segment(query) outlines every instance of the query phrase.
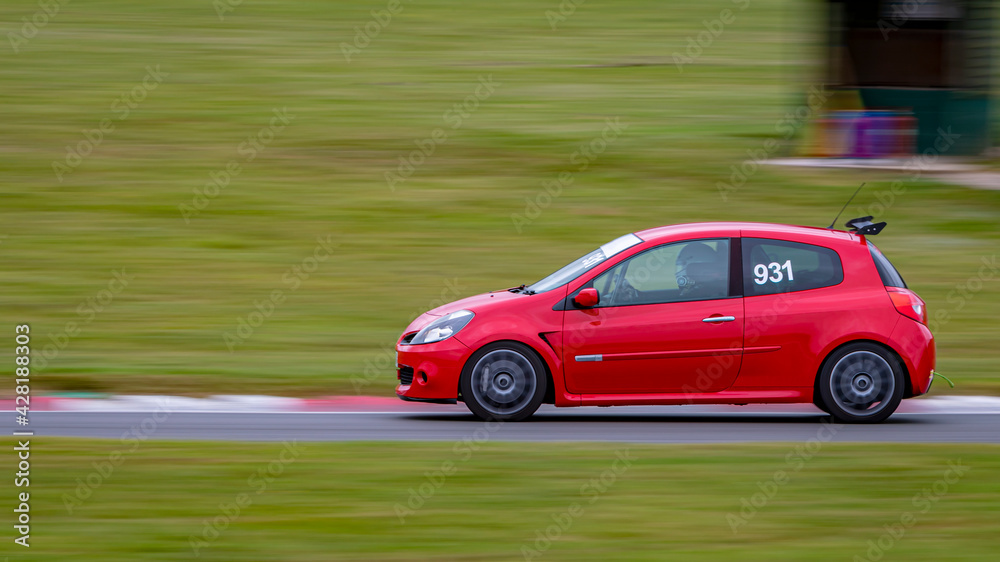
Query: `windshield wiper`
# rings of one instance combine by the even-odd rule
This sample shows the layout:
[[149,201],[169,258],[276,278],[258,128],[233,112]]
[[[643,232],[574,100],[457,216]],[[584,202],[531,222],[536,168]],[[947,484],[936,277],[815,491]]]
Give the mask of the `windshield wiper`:
[[517,293],[521,293],[525,294],[530,295],[536,294],[535,291],[527,289],[526,285],[522,284],[522,285],[508,289],[509,292]]

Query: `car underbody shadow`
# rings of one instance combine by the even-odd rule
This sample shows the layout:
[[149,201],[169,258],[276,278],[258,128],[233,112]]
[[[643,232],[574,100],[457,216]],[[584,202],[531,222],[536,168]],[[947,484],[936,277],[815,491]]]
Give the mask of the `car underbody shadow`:
[[[725,414],[687,413],[679,412],[675,414],[621,413],[567,413],[547,411],[537,413],[528,419],[520,422],[503,422],[515,425],[522,425],[554,423],[585,423],[690,424],[773,424],[789,426],[799,424],[811,425],[832,424],[836,423],[830,415],[821,412],[781,414],[767,413]],[[476,423],[487,423],[469,413],[407,414],[406,419],[418,421],[432,421]],[[929,420],[903,415],[896,415],[878,424],[836,424],[845,427],[858,427],[888,425],[907,425],[929,423]]]

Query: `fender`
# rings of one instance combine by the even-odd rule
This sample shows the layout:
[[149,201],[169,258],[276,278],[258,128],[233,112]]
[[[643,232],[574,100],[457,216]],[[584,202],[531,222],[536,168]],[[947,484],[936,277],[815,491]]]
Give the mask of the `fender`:
[[[812,369],[818,377],[823,364],[832,353],[841,347],[850,343],[867,341],[879,344],[890,349],[899,356],[902,357],[898,350],[890,343],[891,338],[885,336],[874,332],[854,332],[856,333],[845,334],[831,342],[821,350],[817,356]],[[892,333],[898,323],[898,319],[892,328],[888,333]]]
[[472,350],[466,360],[477,350],[487,345],[500,342],[509,341],[519,343],[527,346],[535,352],[546,366],[553,386],[553,393],[556,406],[570,406],[579,405],[579,396],[567,392],[564,377],[562,360],[556,350],[561,347],[561,332],[549,332],[547,337],[549,341],[544,340],[539,334],[525,334],[514,332],[491,332],[489,336],[472,342],[466,340],[461,332],[455,337]]

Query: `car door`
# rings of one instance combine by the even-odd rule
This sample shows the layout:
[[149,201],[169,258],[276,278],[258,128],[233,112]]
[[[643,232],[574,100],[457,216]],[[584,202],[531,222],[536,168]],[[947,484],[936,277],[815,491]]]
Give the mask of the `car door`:
[[844,271],[859,267],[848,260],[843,260],[838,251],[822,245],[823,239],[788,240],[777,238],[770,231],[745,231],[742,240],[745,316],[744,359],[737,385],[740,389],[795,388],[811,392],[824,349],[848,333],[859,339],[873,339],[892,330],[892,325],[880,325],[880,315],[872,313],[886,304],[885,296],[859,280],[863,272],[855,270],[847,276]]
[[714,238],[676,242],[657,246],[624,260],[574,291],[592,287],[598,290],[600,302],[596,307],[583,309],[570,305],[564,313],[563,357],[568,391],[580,394],[603,394],[713,392],[728,388],[738,375],[742,353],[743,306],[738,283],[731,283],[732,258],[733,245],[739,258],[738,239]]

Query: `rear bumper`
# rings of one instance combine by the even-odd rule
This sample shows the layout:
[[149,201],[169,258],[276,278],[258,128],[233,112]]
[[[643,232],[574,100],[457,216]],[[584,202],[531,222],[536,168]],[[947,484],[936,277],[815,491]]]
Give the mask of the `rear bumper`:
[[[397,378],[401,380],[396,389],[397,396],[402,400],[445,403],[454,403],[458,397],[459,381],[462,369],[471,350],[455,338],[451,337],[441,342],[421,345],[402,345],[397,343]],[[406,367],[412,368],[412,379],[407,385],[405,379],[410,372]]]
[[933,335],[927,327],[909,318],[902,317],[896,326],[888,343],[901,355],[909,375],[912,392],[909,396],[918,396],[926,393],[930,387],[936,360],[936,351]]

